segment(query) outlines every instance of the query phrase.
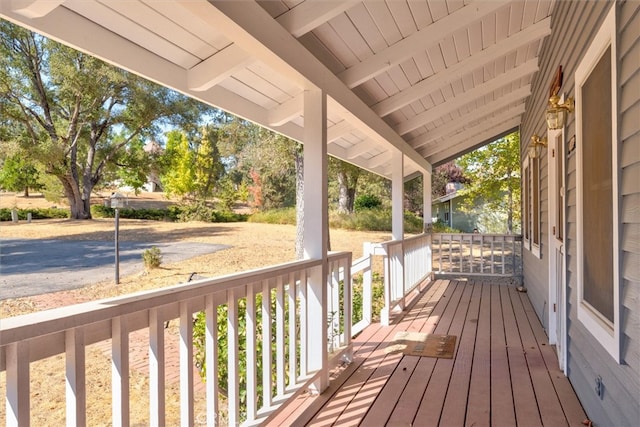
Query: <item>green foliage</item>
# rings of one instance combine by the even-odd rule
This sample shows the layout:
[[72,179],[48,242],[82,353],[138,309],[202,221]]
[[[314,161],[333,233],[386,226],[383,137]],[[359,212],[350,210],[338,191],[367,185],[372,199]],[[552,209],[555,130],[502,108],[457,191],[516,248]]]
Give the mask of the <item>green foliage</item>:
[[[130,219],[180,222],[199,221],[216,223],[235,222],[242,222],[247,221],[248,215],[235,213],[227,211],[217,211],[209,207],[202,203],[196,203],[184,205],[174,205],[170,206],[166,209],[142,208],[119,208],[119,218]],[[96,218],[115,218],[115,209],[102,205],[93,205],[91,208],[92,215]]]
[[29,195],[29,189],[38,190],[42,187],[39,177],[39,173],[35,165],[25,155],[25,153],[18,152],[5,159],[1,166],[0,173],[0,188],[12,191],[19,191],[24,192],[25,197]]
[[[367,209],[369,210],[357,211],[353,214],[345,214],[331,213],[329,220],[331,227],[351,230],[368,231],[391,231],[392,227],[392,215],[390,210],[386,209]],[[410,212],[404,212],[404,228],[406,233],[421,233],[424,227],[422,218],[421,218]]]
[[364,210],[368,210],[380,208],[382,205],[380,198],[374,195],[370,194],[364,194],[359,196],[355,199],[354,206],[356,212],[360,212]]
[[439,220],[432,224],[432,229],[434,233],[460,233],[460,230],[455,229],[448,226],[449,225],[444,222]]
[[[459,163],[470,181],[460,193],[467,196],[462,207],[465,212],[478,215],[478,226],[485,232],[504,232],[509,233],[518,232],[521,217],[520,212],[521,189],[520,184],[520,138],[519,133],[515,132],[488,145],[461,157]],[[480,209],[475,208],[475,200],[482,200],[482,205]]]
[[178,196],[185,197],[194,193],[196,186],[195,180],[196,176],[193,166],[196,158],[196,153],[192,150],[186,133],[178,130],[173,130],[167,133],[166,149],[162,157],[162,161],[164,172],[161,176],[161,182],[166,193],[170,196]]
[[161,251],[158,247],[154,246],[144,250],[142,254],[142,257],[145,268],[152,269],[160,267],[162,260],[162,256]]
[[[135,209],[131,208],[119,208],[119,217],[126,219],[152,220],[159,221],[175,221],[178,217],[173,215],[173,211],[169,209],[139,208]],[[92,205],[91,208],[92,216],[96,218],[115,218],[115,209],[102,205]]]
[[[69,218],[69,213],[67,209],[51,208],[30,208],[26,209],[17,209],[18,213],[18,218],[21,220],[26,220],[28,213],[32,213],[32,219],[64,219]],[[11,213],[12,209],[6,208],[2,208],[0,211],[0,221],[11,221]]]
[[42,171],[55,177],[63,186],[70,208],[72,218],[83,219],[91,217],[89,209],[93,188],[106,178],[118,175],[135,183],[141,178],[116,169],[140,168],[144,160],[138,147],[139,141],[152,137],[165,125],[182,126],[186,129],[197,122],[201,114],[207,107],[182,95],[107,64],[98,59],[52,41],[6,21],[0,19],[0,104],[2,111],[0,118],[0,136],[28,151],[30,160],[40,165]]

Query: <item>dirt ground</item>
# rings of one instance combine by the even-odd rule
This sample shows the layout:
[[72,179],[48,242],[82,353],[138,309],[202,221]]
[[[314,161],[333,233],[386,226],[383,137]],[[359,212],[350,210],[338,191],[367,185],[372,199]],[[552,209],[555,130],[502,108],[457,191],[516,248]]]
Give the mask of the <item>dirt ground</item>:
[[[0,301],[0,319],[87,301],[131,293],[136,291],[166,287],[186,281],[190,274],[195,272],[202,276],[213,277],[294,260],[295,226],[248,223],[214,224],[206,223],[173,223],[133,220],[120,220],[120,239],[138,241],[187,241],[231,245],[229,249],[171,264],[166,264],[147,273],[121,277],[121,283],[104,282],[73,290],[44,295]],[[31,397],[32,425],[50,426],[61,425],[65,423],[65,401],[64,356],[57,356],[31,364]],[[0,238],[40,238],[108,240],[113,239],[113,219],[95,219],[87,221],[61,220],[38,220],[31,223],[0,223]],[[109,353],[97,344],[86,348],[88,425],[111,425],[111,371],[103,368],[110,365]],[[378,242],[390,239],[389,233],[330,230],[331,248],[338,251],[352,251],[354,258],[362,255],[362,242]],[[131,411],[131,425],[148,425],[148,379],[145,373],[132,369],[130,373]],[[0,207],[52,207],[41,197],[26,198],[6,193],[0,193]],[[167,386],[167,425],[179,425],[179,384],[170,382]],[[161,203],[171,203],[157,194],[149,195],[131,196],[130,200],[156,207]],[[196,413],[203,413],[204,395],[198,394],[196,400]],[[0,401],[5,398],[5,372],[0,374]],[[0,424],[5,424],[5,406],[0,404]],[[173,326],[167,333],[177,336],[177,327]]]

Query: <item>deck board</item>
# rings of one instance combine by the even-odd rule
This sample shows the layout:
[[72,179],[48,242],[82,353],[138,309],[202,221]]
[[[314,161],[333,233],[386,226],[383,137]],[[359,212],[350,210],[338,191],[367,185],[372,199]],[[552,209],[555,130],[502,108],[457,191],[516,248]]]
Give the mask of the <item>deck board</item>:
[[[429,285],[402,315],[398,316],[390,326],[372,325],[354,340],[354,361],[333,379],[328,390],[319,396],[301,395],[265,424],[269,425],[358,426],[402,426],[413,425],[444,426],[519,426],[540,425],[555,426],[579,424],[586,416],[569,382],[559,369],[554,348],[548,344],[546,336],[526,295],[509,286],[457,281],[437,280]],[[456,351],[453,359],[407,356],[386,353],[385,349],[399,330],[457,335]]]

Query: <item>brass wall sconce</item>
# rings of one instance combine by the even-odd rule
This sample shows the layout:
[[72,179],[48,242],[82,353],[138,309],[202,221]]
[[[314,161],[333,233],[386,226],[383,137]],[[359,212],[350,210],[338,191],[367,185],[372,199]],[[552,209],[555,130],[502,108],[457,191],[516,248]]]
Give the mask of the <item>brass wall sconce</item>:
[[531,138],[531,143],[528,150],[529,157],[534,159],[540,157],[542,152],[542,148],[547,146],[547,137],[542,138],[535,134]]
[[546,118],[548,129],[553,130],[562,129],[566,122],[567,115],[574,111],[574,102],[573,98],[568,98],[564,103],[560,103],[560,99],[557,95],[553,95],[549,100],[548,106],[546,112]]

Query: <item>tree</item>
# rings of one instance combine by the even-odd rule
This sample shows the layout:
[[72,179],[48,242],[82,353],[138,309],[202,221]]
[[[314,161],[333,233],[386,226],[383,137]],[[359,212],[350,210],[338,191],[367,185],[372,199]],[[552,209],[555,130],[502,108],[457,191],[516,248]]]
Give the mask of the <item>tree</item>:
[[[91,218],[90,205],[92,190],[104,177],[110,167],[124,167],[138,162],[129,162],[127,158],[137,150],[129,149],[139,137],[150,137],[157,133],[162,125],[175,124],[185,126],[196,123],[204,107],[196,102],[125,71],[117,69],[101,61],[0,19],[0,102],[3,112],[0,122],[0,135],[6,134],[28,152],[30,159],[43,165],[44,172],[55,176],[61,184],[70,206],[71,217],[75,219]],[[15,127],[8,132],[6,127]]]
[[484,231],[497,231],[496,221],[504,217],[504,221],[501,225],[509,233],[514,233],[514,222],[520,223],[520,141],[519,133],[515,132],[488,145],[461,157],[458,162],[471,182],[460,192],[467,197],[463,207],[469,212],[475,211],[474,200],[482,200],[483,205],[480,214],[485,224]]
[[446,187],[448,183],[460,183],[464,184],[469,182],[469,180],[462,168],[453,161],[450,161],[439,166],[434,169],[432,177],[432,197],[437,198],[446,195]]
[[338,186],[338,212],[345,214],[354,212],[354,203],[356,195],[356,191],[359,178],[362,174],[363,170],[353,165],[338,159],[329,156],[328,166],[329,164],[329,176],[335,176]]
[[17,153],[5,159],[0,170],[0,188],[12,191],[22,191],[25,197],[29,197],[29,188],[36,190],[40,189],[42,185],[39,180],[39,173],[35,165],[26,158],[23,153]]
[[166,148],[161,161],[164,172],[161,176],[161,180],[164,190],[168,195],[186,197],[194,193],[196,186],[196,175],[193,167],[196,156],[196,151],[192,150],[186,133],[179,130],[171,130],[167,135]]

